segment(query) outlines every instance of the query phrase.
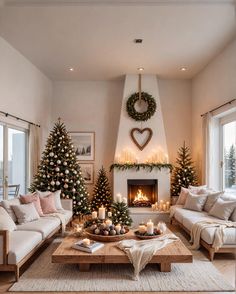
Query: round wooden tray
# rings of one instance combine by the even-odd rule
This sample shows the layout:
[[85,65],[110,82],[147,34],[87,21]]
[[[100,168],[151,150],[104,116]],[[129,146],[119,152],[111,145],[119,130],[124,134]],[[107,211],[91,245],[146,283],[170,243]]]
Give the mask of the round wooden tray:
[[110,236],[106,236],[93,234],[90,230],[86,229],[88,230],[85,230],[86,235],[93,240],[103,242],[116,242],[124,239],[129,231],[129,229],[126,229],[126,233],[125,234]]
[[161,237],[163,234],[162,232],[162,234],[154,235],[140,235],[138,231],[135,231],[134,233],[137,238],[145,240],[148,239],[153,239]]

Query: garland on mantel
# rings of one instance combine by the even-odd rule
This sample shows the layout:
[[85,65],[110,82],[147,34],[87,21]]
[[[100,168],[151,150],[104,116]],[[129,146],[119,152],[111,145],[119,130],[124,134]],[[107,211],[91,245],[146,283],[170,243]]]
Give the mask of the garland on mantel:
[[173,168],[172,164],[166,163],[126,163],[122,164],[118,163],[115,163],[110,166],[110,171],[114,170],[112,169],[117,169],[123,171],[127,170],[134,169],[137,171],[141,170],[139,169],[147,170],[150,172],[154,169],[160,170],[163,169],[169,169],[170,173],[171,172]]

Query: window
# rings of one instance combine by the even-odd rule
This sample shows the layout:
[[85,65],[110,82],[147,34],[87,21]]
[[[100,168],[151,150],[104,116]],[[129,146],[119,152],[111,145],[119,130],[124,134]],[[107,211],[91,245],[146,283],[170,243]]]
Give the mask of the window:
[[222,136],[221,134],[222,156],[223,157],[222,164],[222,189],[229,193],[236,195],[236,115],[235,113],[227,117],[222,118],[221,120],[221,124],[222,126],[221,130]]
[[28,168],[28,131],[25,129],[19,128],[11,125],[0,123],[0,199],[7,199],[14,198],[19,192],[23,194],[27,191]]

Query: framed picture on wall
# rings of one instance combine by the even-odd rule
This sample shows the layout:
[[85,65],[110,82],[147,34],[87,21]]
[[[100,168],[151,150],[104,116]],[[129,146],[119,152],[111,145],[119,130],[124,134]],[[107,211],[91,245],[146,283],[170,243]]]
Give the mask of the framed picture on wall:
[[95,160],[95,132],[70,132],[70,137],[71,135],[72,140],[75,150],[78,161],[91,161]]
[[82,177],[84,178],[85,184],[93,184],[94,182],[94,164],[92,163],[79,163],[80,167],[81,167]]

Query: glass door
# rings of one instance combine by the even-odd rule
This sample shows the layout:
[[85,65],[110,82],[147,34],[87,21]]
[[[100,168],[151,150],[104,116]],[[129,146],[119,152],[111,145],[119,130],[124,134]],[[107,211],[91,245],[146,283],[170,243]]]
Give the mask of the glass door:
[[27,185],[27,176],[28,170],[27,166],[28,152],[27,148],[28,144],[28,135],[27,130],[21,129],[5,124],[0,126],[0,199],[10,199],[16,197],[19,193],[24,194],[26,193]]
[[223,125],[223,163],[224,161],[223,170],[223,188],[227,193],[234,194],[236,197],[236,120],[230,122]]

